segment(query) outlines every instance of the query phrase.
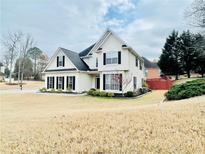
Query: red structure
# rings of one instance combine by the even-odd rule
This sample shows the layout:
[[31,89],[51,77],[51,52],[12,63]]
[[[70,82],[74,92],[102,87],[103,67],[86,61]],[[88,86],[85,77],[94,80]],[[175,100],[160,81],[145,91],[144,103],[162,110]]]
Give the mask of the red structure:
[[160,77],[162,78],[157,78],[147,79],[146,82],[147,83],[149,88],[153,90],[166,90],[170,89],[173,83],[173,80],[170,79],[166,77]]

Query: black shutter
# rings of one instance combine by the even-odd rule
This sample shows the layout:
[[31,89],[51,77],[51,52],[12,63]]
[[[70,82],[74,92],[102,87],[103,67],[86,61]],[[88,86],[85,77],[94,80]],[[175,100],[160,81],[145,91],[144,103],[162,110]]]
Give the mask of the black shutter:
[[64,77],[62,77],[62,88],[64,91]]
[[52,88],[54,89],[54,85],[55,81],[54,83],[55,78],[53,77],[52,76],[53,80],[53,84]]
[[49,77],[47,77],[47,89],[49,89]]
[[121,53],[122,52],[118,51],[118,64],[121,64]]
[[63,56],[63,68],[65,65],[65,56]]
[[103,53],[103,65],[106,65],[106,53]]
[[59,67],[59,57],[57,55],[57,67]]
[[66,82],[66,87],[68,90],[68,77],[67,75]]
[[58,77],[56,77],[56,89],[58,89]]
[[75,76],[73,76],[73,90],[75,90]]
[[136,57],[136,65],[138,68],[138,59]]
[[103,90],[105,90],[105,74],[103,74]]
[[120,83],[119,82],[120,85],[119,90],[122,91],[122,74],[118,74],[120,75],[119,81]]

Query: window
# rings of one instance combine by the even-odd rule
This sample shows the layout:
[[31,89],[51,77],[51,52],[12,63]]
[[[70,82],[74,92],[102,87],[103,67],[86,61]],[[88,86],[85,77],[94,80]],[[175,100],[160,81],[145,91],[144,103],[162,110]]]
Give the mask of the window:
[[58,66],[63,66],[63,56],[59,56]]
[[64,82],[64,77],[59,77],[57,78],[58,80],[58,85],[57,89],[64,89],[64,84],[63,86]]
[[74,85],[75,84],[74,81],[75,83],[74,78],[76,77],[72,76],[67,76],[67,89],[70,90],[75,90]]
[[48,81],[48,89],[54,89],[54,77],[49,77],[46,79],[48,79],[47,83]]
[[138,58],[136,58],[136,65],[138,68]]
[[137,77],[133,77],[133,85],[135,91],[137,88]]
[[121,79],[119,78],[121,78],[119,74],[105,74],[105,90],[120,90],[120,85],[121,83],[120,84]]
[[96,58],[96,67],[98,67],[98,58]]
[[142,62],[140,60],[140,70],[142,70]]
[[106,54],[106,64],[118,64],[118,52],[109,52],[107,53]]

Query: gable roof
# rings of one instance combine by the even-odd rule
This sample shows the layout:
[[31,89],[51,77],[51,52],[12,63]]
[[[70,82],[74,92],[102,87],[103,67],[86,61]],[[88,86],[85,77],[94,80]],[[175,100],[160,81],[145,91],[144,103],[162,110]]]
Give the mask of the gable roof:
[[88,54],[92,48],[93,48],[96,43],[94,43],[94,44],[85,49],[79,53],[80,58],[81,57],[85,57],[84,56],[88,55]]
[[130,52],[136,56],[141,60],[143,61],[143,57],[142,59],[141,56],[138,55],[138,54],[134,49],[127,45],[127,43],[126,43],[111,30],[109,29],[107,29],[97,42],[91,46],[81,52],[81,53],[79,54],[84,55],[79,57],[84,57],[90,55],[88,54],[93,52],[93,51],[98,49],[107,39],[111,34],[117,38]]
[[68,50],[64,48],[58,48],[65,53],[65,54],[71,61],[76,67],[79,71],[80,70],[85,71],[90,70],[88,66],[80,57],[78,53]]
[[148,58],[142,57],[144,60],[144,64],[145,68],[159,68],[157,64],[157,63],[152,62],[147,59]]

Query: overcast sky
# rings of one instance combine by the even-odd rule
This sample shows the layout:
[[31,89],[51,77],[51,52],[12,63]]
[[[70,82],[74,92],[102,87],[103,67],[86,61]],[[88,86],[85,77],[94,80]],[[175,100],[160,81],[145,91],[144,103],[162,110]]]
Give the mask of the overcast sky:
[[190,5],[193,0],[72,0],[22,0],[1,0],[1,38],[9,32],[21,31],[25,33],[30,33],[36,41],[36,46],[45,52],[50,56],[53,54],[58,47],[63,47],[74,51],[79,52],[88,46],[96,42],[106,29],[107,28],[111,29],[126,42],[131,46],[142,56],[144,56],[150,59],[155,59],[159,57],[162,48],[167,36],[174,29],[181,31],[189,28],[184,19],[185,14],[184,13],[186,8]]

